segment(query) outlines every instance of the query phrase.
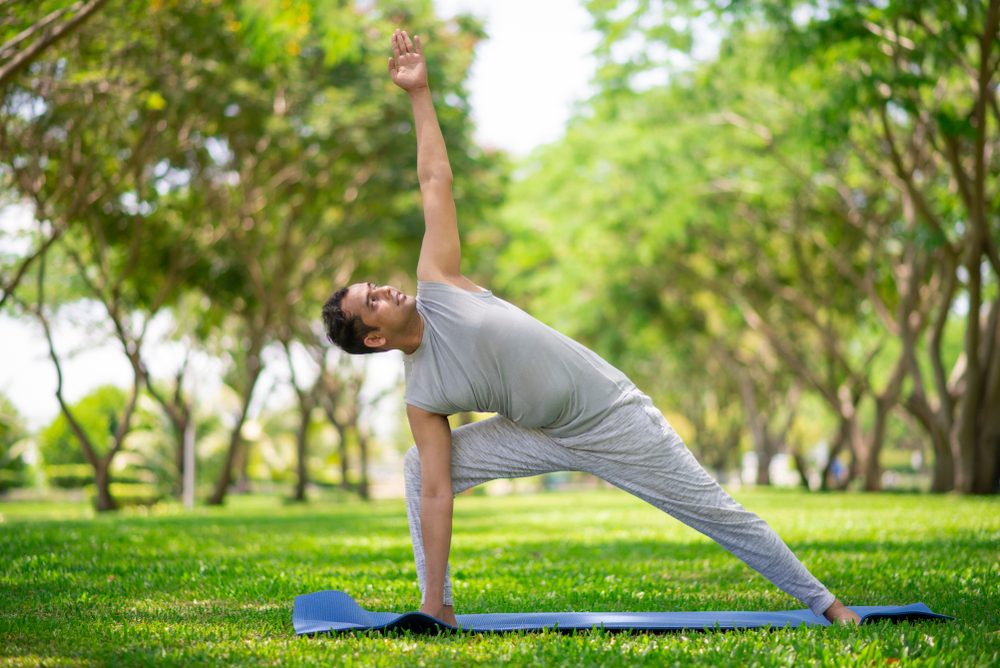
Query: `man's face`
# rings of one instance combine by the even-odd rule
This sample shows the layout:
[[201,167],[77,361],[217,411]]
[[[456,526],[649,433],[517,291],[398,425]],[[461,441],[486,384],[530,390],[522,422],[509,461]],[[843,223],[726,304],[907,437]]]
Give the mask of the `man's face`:
[[350,287],[342,302],[342,308],[353,316],[358,314],[366,325],[378,328],[378,331],[368,334],[384,337],[391,341],[396,334],[404,331],[415,314],[416,304],[415,299],[390,286],[378,286],[373,283],[355,283]]

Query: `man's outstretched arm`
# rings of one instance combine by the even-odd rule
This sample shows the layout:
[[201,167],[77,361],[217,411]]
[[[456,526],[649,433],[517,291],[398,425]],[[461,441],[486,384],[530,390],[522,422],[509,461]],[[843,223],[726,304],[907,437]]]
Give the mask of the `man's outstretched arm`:
[[460,274],[461,250],[456,209],[452,192],[453,177],[446,147],[433,104],[427,80],[427,70],[419,37],[412,39],[404,32],[398,29],[392,37],[393,58],[389,58],[389,72],[393,82],[409,94],[414,114],[418,153],[418,176],[423,202],[425,229],[417,270],[418,280],[448,283],[464,289],[478,291],[474,284]]
[[408,404],[407,416],[420,458],[421,480],[420,517],[426,566],[425,598],[420,611],[453,625],[457,625],[452,606],[444,606],[444,586],[451,539],[454,498],[451,475],[451,431],[447,418]]

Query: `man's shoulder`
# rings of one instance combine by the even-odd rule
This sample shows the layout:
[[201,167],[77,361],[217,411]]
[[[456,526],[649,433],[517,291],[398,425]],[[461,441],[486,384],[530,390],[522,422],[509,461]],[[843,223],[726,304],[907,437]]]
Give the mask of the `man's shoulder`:
[[[425,331],[424,342],[424,349],[449,350],[453,353],[460,349],[465,350],[479,338],[479,331],[489,309],[492,296],[490,292],[472,293],[448,284],[420,281],[418,285],[416,304],[418,312],[423,319]],[[439,353],[431,353],[432,358]]]
[[489,290],[478,286],[475,282],[461,274],[456,276],[447,276],[442,274],[432,273],[418,273],[417,277],[418,283],[418,292],[421,286],[441,286],[439,287],[430,289],[443,289],[447,290],[452,289],[473,294],[484,293],[489,293]]
[[447,307],[471,304],[481,302],[485,299],[492,297],[492,293],[487,290],[469,291],[447,283],[424,281],[418,281],[417,302],[426,305],[437,305]]

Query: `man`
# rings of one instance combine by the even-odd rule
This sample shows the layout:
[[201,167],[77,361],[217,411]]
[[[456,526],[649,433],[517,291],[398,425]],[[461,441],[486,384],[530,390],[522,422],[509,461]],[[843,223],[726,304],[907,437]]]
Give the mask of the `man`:
[[[392,37],[391,80],[409,94],[413,108],[418,148],[418,176],[425,214],[425,232],[417,268],[418,289],[416,299],[388,286],[360,283],[336,291],[322,311],[329,338],[349,353],[360,354],[397,349],[405,354],[407,415],[416,444],[405,457],[407,507],[422,598],[421,611],[456,626],[448,569],[454,494],[490,480],[572,469],[592,473],[648,502],[711,537],[818,615],[845,623],[860,620],[811,575],[763,520],[742,508],[703,470],[664,418],[626,376],[592,352],[478,286],[460,273],[461,252],[450,165],[429,89],[421,42],[399,30]],[[447,415],[468,410],[499,413],[495,417],[450,431]]]

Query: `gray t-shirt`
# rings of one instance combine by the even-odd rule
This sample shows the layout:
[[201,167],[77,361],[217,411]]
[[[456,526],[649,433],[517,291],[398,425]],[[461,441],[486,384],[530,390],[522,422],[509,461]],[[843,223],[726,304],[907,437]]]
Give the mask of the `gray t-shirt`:
[[404,356],[406,379],[405,403],[431,412],[445,415],[466,411],[495,412],[529,428],[542,428],[554,436],[574,436],[595,427],[623,394],[635,388],[623,373],[585,347],[489,292],[473,293],[442,283],[418,282],[416,307],[425,322],[421,344],[413,354]]

